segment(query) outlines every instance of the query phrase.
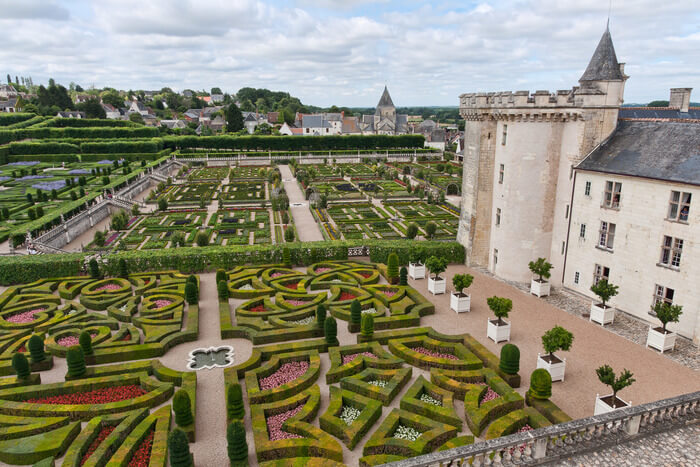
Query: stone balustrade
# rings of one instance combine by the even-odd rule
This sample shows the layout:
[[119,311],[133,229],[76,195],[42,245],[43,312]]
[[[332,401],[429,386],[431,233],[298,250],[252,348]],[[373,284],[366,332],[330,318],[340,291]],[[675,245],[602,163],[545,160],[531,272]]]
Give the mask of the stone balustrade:
[[612,412],[495,439],[386,464],[392,467],[460,466],[469,465],[473,467],[492,465],[536,465],[550,462],[577,454],[594,451],[687,424],[697,422],[700,415],[700,391],[646,404],[616,410]]

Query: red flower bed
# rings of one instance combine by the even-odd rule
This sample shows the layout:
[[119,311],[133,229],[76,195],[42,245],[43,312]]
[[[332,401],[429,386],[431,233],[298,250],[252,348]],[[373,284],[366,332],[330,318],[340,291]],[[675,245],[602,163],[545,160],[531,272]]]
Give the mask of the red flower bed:
[[432,351],[423,347],[414,347],[412,350],[425,355],[438,358],[442,358],[452,360],[457,360],[456,356],[451,354],[441,353]]
[[301,438],[302,436],[286,432],[281,429],[286,420],[298,414],[302,409],[304,405],[300,405],[295,408],[290,410],[267,418],[268,433],[271,441],[294,438]]
[[25,346],[23,345],[16,351],[23,353],[27,351]]
[[299,283],[292,283],[290,284],[285,284],[285,287],[292,290],[297,290],[299,286]]
[[130,341],[131,339],[131,334],[127,332],[119,341]]
[[108,435],[112,433],[117,426],[106,426],[101,429],[98,435],[88,448],[87,452],[82,456],[80,464],[82,466],[94,452],[102,442],[106,439]]
[[361,356],[364,356],[370,358],[378,358],[373,353],[369,352],[361,352],[363,353],[358,353],[346,355],[342,357],[342,364],[344,365],[351,362],[352,361]]
[[154,437],[155,431],[151,430],[149,434],[145,437],[131,459],[128,464],[129,467],[147,467],[149,464]]
[[266,377],[262,378],[259,382],[260,389],[263,390],[272,389],[292,381],[305,374],[309,367],[309,361],[299,361],[297,362],[291,362],[283,364],[276,372]]
[[103,404],[131,399],[141,396],[148,393],[138,385],[125,385],[105,388],[84,392],[29,399],[22,401],[27,403],[48,404],[65,404],[70,405],[93,404]]
[[351,293],[347,292],[342,292],[339,298],[340,301],[351,300],[352,300],[358,297],[357,296]]
[[359,272],[358,274],[365,278],[367,278],[371,277],[372,273],[370,272]]
[[250,308],[249,311],[254,312],[262,312],[266,311],[264,305],[257,305],[257,306]]

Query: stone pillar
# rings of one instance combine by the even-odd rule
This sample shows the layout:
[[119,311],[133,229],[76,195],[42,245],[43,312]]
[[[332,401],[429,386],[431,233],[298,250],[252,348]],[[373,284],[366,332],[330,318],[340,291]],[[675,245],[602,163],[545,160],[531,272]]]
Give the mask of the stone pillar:
[[534,440],[532,455],[534,459],[543,459],[546,455],[546,451],[548,442],[548,438],[540,438]]
[[634,435],[638,434],[641,420],[641,415],[637,415],[625,421],[624,429],[627,435]]

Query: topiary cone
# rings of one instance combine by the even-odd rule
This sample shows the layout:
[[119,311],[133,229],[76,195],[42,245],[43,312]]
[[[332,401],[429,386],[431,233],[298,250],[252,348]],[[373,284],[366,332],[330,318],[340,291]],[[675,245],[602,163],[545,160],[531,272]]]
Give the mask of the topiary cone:
[[84,355],[88,356],[93,355],[92,340],[91,335],[86,331],[82,331],[79,337],[79,343]]
[[404,265],[400,270],[400,274],[399,285],[403,286],[407,286],[408,284],[408,271],[407,269]]
[[188,281],[185,286],[185,296],[186,300],[189,305],[194,305],[198,303],[198,293],[196,284]]
[[243,466],[248,465],[248,448],[245,431],[243,424],[239,421],[235,421],[228,425],[227,432],[228,456],[232,466]]
[[230,420],[243,420],[245,413],[242,395],[242,389],[240,384],[235,383],[228,386],[227,397],[227,415]]
[[351,324],[357,325],[361,325],[362,315],[362,311],[360,301],[356,299],[351,302],[351,315],[350,320]]
[[374,317],[372,313],[367,313],[363,315],[362,314],[361,333],[362,337],[370,338],[373,336],[374,328]]
[[320,303],[317,307],[316,312],[316,323],[319,328],[324,329],[324,325],[326,317],[326,309],[324,305]]
[[217,269],[216,274],[216,280],[217,284],[222,281],[227,281],[226,272],[224,269]]
[[285,247],[282,251],[282,260],[284,267],[289,268],[292,266],[291,261],[291,254],[289,248]]
[[128,277],[128,268],[125,259],[121,258],[120,257],[118,264],[119,273],[119,277],[126,278]]
[[519,369],[519,364],[520,354],[519,349],[516,345],[508,343],[503,346],[501,350],[500,358],[499,367],[503,372],[509,375],[514,375],[518,373]]
[[68,349],[66,357],[68,369],[68,375],[71,377],[80,377],[84,376],[86,372],[86,368],[84,355],[82,350],[80,346],[72,346]]
[[325,319],[324,326],[326,343],[330,346],[338,346],[339,342],[337,338],[337,324],[334,317],[330,316]]
[[189,395],[185,390],[181,389],[175,393],[173,400],[173,410],[175,414],[175,421],[178,426],[185,427],[191,425],[194,421],[192,414],[191,403]]
[[543,369],[537,369],[533,371],[530,380],[530,387],[527,394],[536,399],[549,399],[551,396],[551,387],[552,383],[551,376],[547,370]]
[[168,448],[170,463],[170,467],[190,467],[194,466],[193,457],[189,449],[189,445],[186,434],[182,430],[175,428],[168,436]]
[[27,379],[31,373],[29,363],[26,357],[23,353],[18,352],[13,355],[12,360],[12,366],[16,374],[18,379]]
[[226,281],[220,281],[217,285],[217,289],[218,297],[220,301],[227,301],[229,298],[229,292],[228,285]]
[[28,348],[30,355],[32,363],[37,363],[42,362],[46,359],[46,355],[44,349],[44,342],[41,336],[34,334],[28,341]]

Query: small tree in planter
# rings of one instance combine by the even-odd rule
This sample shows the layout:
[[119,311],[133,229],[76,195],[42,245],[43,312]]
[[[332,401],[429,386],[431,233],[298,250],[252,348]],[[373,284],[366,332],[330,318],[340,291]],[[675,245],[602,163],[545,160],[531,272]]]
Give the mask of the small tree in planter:
[[398,270],[399,262],[398,256],[395,252],[388,255],[387,264],[387,279],[390,284],[397,284],[399,277],[399,268]]
[[600,298],[602,303],[596,304],[594,301],[591,305],[590,321],[594,321],[599,323],[602,325],[612,323],[614,319],[614,309],[606,305],[607,301],[618,293],[618,287],[610,283],[605,279],[601,279],[589,289],[596,294]]
[[411,260],[409,263],[409,268],[408,273],[414,280],[421,279],[425,278],[425,266],[423,262],[424,258],[423,251],[420,249],[411,255]]
[[671,322],[678,322],[682,311],[682,306],[678,305],[674,305],[664,302],[657,302],[653,309],[662,326],[654,328],[650,326],[648,334],[647,345],[657,349],[663,353],[666,350],[671,350],[675,347],[675,343],[677,335],[673,332],[666,329],[667,324]]
[[429,277],[428,285],[428,289],[431,293],[436,294],[444,293],[446,288],[446,282],[444,278],[440,278],[440,274],[446,270],[447,266],[447,260],[442,257],[431,256],[426,262],[426,266],[434,277]]
[[568,351],[572,344],[574,338],[572,333],[560,326],[556,326],[548,331],[542,336],[543,349],[548,353],[544,356],[538,355],[537,368],[541,368],[547,370],[550,374],[553,381],[564,381],[566,359],[560,359],[553,353],[559,350]]
[[456,274],[452,280],[455,291],[451,295],[451,309],[458,313],[470,311],[470,295],[464,292],[465,289],[469,288],[473,281],[473,276],[469,274]]
[[510,337],[510,332],[511,324],[503,320],[503,318],[507,318],[512,308],[512,300],[507,298],[494,296],[487,299],[487,304],[497,318],[494,320],[488,319],[487,337],[492,339],[497,343],[503,341],[508,341]]
[[595,415],[612,411],[619,408],[631,406],[631,402],[626,402],[621,399],[617,398],[617,393],[621,390],[629,386],[636,381],[633,377],[633,373],[626,369],[618,376],[610,366],[606,364],[596,369],[596,373],[600,381],[604,384],[610,386],[612,394],[601,397],[597,396],[596,400]]
[[532,278],[530,293],[538,296],[539,297],[550,295],[550,284],[546,279],[550,278],[551,274],[550,271],[552,267],[551,263],[547,262],[545,258],[539,258],[535,261],[530,261],[528,266],[532,273],[538,275],[537,279]]

